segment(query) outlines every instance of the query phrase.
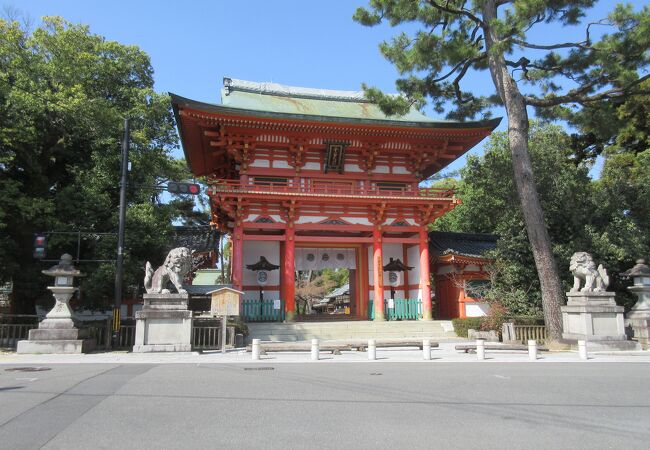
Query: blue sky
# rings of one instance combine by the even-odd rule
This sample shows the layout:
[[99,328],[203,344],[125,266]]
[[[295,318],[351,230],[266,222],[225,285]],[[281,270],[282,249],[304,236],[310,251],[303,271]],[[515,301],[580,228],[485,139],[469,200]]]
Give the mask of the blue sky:
[[[258,81],[269,81],[298,86],[359,91],[362,81],[392,93],[397,72],[379,53],[378,44],[396,31],[387,26],[366,28],[352,21],[351,17],[357,7],[367,5],[366,1],[322,0],[299,1],[295,0],[256,1],[252,0],[150,1],[31,0],[11,1],[0,0],[0,4],[20,10],[37,24],[42,16],[59,15],[72,22],[88,24],[92,32],[124,44],[137,45],[150,55],[155,72],[156,91],[173,92],[186,97],[208,102],[219,103],[219,91],[223,76]],[[462,87],[480,93],[490,93],[491,81],[485,73],[467,78]],[[560,32],[563,40],[572,38],[570,30],[545,26],[533,35],[537,43],[547,43]],[[590,16],[601,18],[613,7],[615,1],[601,0]],[[455,170],[463,166],[465,158],[461,158],[448,169]],[[469,154],[480,154],[483,148],[479,146]],[[503,111],[495,110],[494,115],[503,115]],[[505,129],[505,119],[499,129]]]

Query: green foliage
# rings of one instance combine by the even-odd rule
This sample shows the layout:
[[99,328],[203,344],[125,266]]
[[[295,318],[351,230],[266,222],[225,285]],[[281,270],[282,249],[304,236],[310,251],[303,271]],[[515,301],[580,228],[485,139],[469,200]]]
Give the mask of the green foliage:
[[[601,178],[593,181],[588,175],[589,165],[572,160],[571,139],[559,126],[531,123],[530,148],[538,190],[546,216],[546,224],[554,245],[553,250],[567,291],[572,285],[572,277],[568,270],[570,257],[576,251],[587,251],[608,269],[619,304],[630,305],[631,298],[618,274],[632,266],[637,258],[650,253],[650,191],[650,151],[638,153],[619,153],[607,156]],[[492,277],[491,288],[486,291],[484,299],[490,303],[498,302],[515,315],[538,315],[541,307],[541,293],[519,203],[511,173],[511,158],[505,133],[494,133],[488,142],[484,156],[469,158],[467,166],[462,169],[457,191],[463,203],[434,223],[435,230],[492,233],[500,236],[496,249],[491,255],[496,261],[489,269]]]
[[463,318],[465,319],[458,318],[452,319],[454,330],[458,337],[462,337],[467,338],[469,329],[473,329],[478,330],[482,329],[483,318],[477,317],[473,317],[471,318]]
[[[177,147],[177,138],[167,96],[153,92],[153,70],[148,56],[137,47],[120,44],[91,33],[87,26],[71,24],[58,17],[44,18],[43,25],[30,33],[15,22],[0,21],[0,191],[0,279],[13,279],[16,290],[17,312],[30,310],[35,299],[43,295],[41,271],[46,264],[32,260],[33,233],[45,231],[68,231],[85,230],[99,232],[116,231],[119,199],[120,143],[123,133],[123,117],[131,117],[130,185],[156,185],[170,179],[184,179],[190,176],[183,163],[172,159],[170,151]],[[125,261],[125,286],[140,284],[145,260],[151,259],[154,264],[162,259],[171,220],[181,214],[181,200],[162,206],[156,194],[147,189],[130,188],[127,194],[128,204]],[[113,295],[114,265],[108,263],[81,267],[88,275],[82,287],[84,301],[95,306],[105,304]],[[84,236],[81,259],[115,259],[116,238]],[[75,253],[77,237],[59,236],[51,237],[48,258],[57,258],[64,252]]]
[[[495,2],[491,8],[487,2],[464,0],[443,1],[383,0],[369,0],[369,8],[358,8],[353,18],[364,26],[376,26],[384,22],[399,30],[390,41],[383,41],[379,47],[384,57],[394,65],[401,77],[395,82],[403,97],[388,96],[376,89],[364,87],[369,98],[375,101],[389,114],[405,114],[411,105],[422,106],[428,101],[438,113],[448,110],[448,118],[459,119],[488,113],[489,107],[501,102],[502,94],[495,87],[494,94],[482,96],[462,89],[462,78],[489,69],[488,60],[499,61],[513,68],[521,88],[532,87],[524,99],[527,104],[541,108],[538,115],[571,118],[576,111],[570,103],[586,105],[595,100],[608,100],[644,90],[637,84],[644,79],[639,72],[650,63],[650,8],[646,6],[636,10],[630,5],[617,5],[609,15],[597,24],[607,32],[598,36],[593,26],[583,22],[586,10],[594,5],[595,0],[518,0]],[[531,29],[543,27],[551,23],[584,28],[585,34],[573,43],[561,36],[556,43],[531,42],[527,36]]]

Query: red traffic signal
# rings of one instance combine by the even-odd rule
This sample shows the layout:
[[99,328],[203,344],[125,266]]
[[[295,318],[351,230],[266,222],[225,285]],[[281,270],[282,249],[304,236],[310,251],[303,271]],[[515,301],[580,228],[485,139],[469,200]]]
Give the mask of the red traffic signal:
[[45,235],[36,235],[34,242],[34,251],[33,256],[37,259],[44,259],[46,256],[46,246],[47,240]]
[[167,191],[174,194],[199,195],[200,193],[200,185],[191,183],[169,182],[167,186]]

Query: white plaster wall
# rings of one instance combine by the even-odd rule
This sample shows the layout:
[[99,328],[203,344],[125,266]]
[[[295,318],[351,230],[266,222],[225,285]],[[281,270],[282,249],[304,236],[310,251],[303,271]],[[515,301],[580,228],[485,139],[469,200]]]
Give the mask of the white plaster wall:
[[454,266],[449,264],[450,265],[439,266],[436,273],[439,275],[442,275],[452,273],[454,272]]
[[409,284],[413,285],[415,284],[419,284],[420,278],[420,260],[419,245],[415,245],[413,246],[407,247],[407,265],[414,268],[409,272]]
[[490,308],[488,303],[480,302],[466,302],[465,307],[466,317],[481,317],[486,316],[489,312]]
[[[419,245],[415,245],[413,246],[407,247],[407,260],[406,264],[414,268],[409,272],[409,285],[419,285],[420,281],[420,256]],[[409,293],[409,298],[413,298],[422,299],[421,289],[412,289]]]
[[344,220],[352,224],[371,225],[372,225],[370,221],[366,218],[356,217],[340,217]]
[[282,160],[274,160],[273,163],[273,168],[277,168],[288,169],[292,167],[286,162],[287,161]]
[[396,174],[408,174],[410,173],[405,167],[401,166],[397,166],[393,167],[393,173]]
[[362,172],[362,171],[358,165],[356,164],[344,164],[344,171],[349,172]]
[[[257,263],[261,256],[265,256],[270,263],[282,266],[280,259],[280,243],[277,241],[244,241],[243,252],[244,267],[243,270],[243,285],[257,285],[255,272],[247,269],[245,265]],[[274,286],[280,284],[280,269],[268,272],[268,285]]]
[[279,216],[281,215],[269,215],[269,217],[273,219],[275,222],[280,223],[284,223],[284,220]]
[[318,223],[327,219],[329,217],[325,216],[300,216],[298,220],[295,221],[296,224],[313,223]]
[[466,267],[465,265],[464,271],[469,272],[476,272],[480,271],[480,267],[477,265],[467,265]]
[[249,214],[244,218],[244,222],[253,222],[260,216],[257,214]]
[[[402,248],[401,244],[382,244],[383,261],[383,265],[385,265],[389,262],[391,257],[395,259],[399,258],[401,260],[403,256]],[[371,244],[368,248],[368,277],[370,286],[374,285],[373,252],[373,247]],[[413,284],[412,278],[415,269],[409,272],[409,283]],[[388,285],[388,272],[384,272],[384,284]],[[419,278],[419,275],[415,276]]]
[[375,173],[389,173],[389,166],[381,165],[377,165],[373,171]]
[[268,168],[270,167],[270,161],[267,159],[257,159],[249,163],[249,167],[253,167]]
[[310,170],[320,170],[321,168],[321,164],[316,162],[308,162],[304,165],[303,169]]

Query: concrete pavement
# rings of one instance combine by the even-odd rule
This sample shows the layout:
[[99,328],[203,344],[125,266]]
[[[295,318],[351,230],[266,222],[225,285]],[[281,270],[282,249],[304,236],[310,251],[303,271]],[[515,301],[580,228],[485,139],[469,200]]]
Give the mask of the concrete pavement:
[[[21,364],[56,364],[65,363],[152,364],[179,363],[234,364],[251,362],[251,354],[241,350],[229,350],[225,355],[218,351],[175,353],[152,353],[104,352],[76,355],[19,355],[15,353],[0,353],[0,363]],[[367,362],[367,352],[345,351],[340,355],[335,355],[325,352],[320,352],[319,364],[332,363],[384,362],[393,363],[420,362],[424,364],[469,362],[484,363],[528,363],[528,354],[523,351],[486,351],[486,361],[478,361],[475,354],[465,354],[454,349],[456,344],[469,342],[452,340],[440,342],[439,348],[432,348],[432,361],[424,361],[420,350],[409,348],[397,348],[377,349],[377,362]],[[650,363],[650,351],[636,351],[632,352],[589,352],[589,362],[637,362]],[[311,362],[309,352],[278,352],[263,356],[259,363],[292,363]],[[538,352],[539,358],[535,363],[562,362],[581,362],[577,352]]]
[[[516,364],[474,363],[471,355],[464,355],[468,362],[441,363],[440,359],[416,364],[384,360],[369,363],[346,360],[347,364],[332,364],[330,360],[300,364],[283,357],[259,362],[162,364],[106,363],[28,365],[24,362],[0,365],[0,447],[15,449],[167,448],[310,449],[552,448],[592,449],[607,448],[645,449],[650,439],[650,390],[646,389],[649,371],[645,356],[638,362],[600,363],[598,358],[587,362],[549,361]],[[189,359],[201,357],[220,359],[218,355],[175,355]],[[22,367],[40,367],[43,371],[25,372],[11,370]]]

